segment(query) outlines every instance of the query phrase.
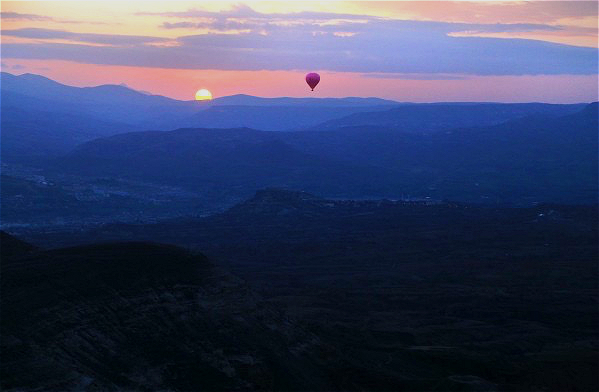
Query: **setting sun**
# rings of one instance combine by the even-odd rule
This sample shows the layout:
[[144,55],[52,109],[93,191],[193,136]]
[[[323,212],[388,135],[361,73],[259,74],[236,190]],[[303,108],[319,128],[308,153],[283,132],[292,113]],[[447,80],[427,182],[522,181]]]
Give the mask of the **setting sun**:
[[197,91],[195,95],[195,99],[200,101],[207,100],[211,100],[212,98],[212,94],[209,90],[205,89],[201,89]]

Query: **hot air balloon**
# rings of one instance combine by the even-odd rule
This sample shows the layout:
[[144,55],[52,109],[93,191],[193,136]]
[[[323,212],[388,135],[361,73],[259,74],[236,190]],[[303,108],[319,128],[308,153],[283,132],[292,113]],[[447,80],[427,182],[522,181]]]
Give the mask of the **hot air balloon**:
[[320,80],[320,75],[316,73],[308,73],[305,78],[305,79],[307,83],[313,92],[314,89],[318,84]]

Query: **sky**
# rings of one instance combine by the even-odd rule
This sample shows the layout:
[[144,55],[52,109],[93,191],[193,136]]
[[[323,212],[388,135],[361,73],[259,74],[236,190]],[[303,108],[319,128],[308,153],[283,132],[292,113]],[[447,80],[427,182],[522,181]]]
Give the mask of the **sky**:
[[[65,84],[80,86],[107,84],[124,84],[134,89],[190,101],[198,89],[207,88],[215,97],[237,94],[264,96],[322,97],[373,96],[404,101],[588,102],[597,100],[598,68],[598,6],[596,1],[453,2],[447,1],[353,2],[242,2],[108,2],[19,2],[1,1],[1,36],[2,70],[14,74],[31,73],[40,74]],[[322,81],[313,93],[305,84],[304,74],[318,71]]]

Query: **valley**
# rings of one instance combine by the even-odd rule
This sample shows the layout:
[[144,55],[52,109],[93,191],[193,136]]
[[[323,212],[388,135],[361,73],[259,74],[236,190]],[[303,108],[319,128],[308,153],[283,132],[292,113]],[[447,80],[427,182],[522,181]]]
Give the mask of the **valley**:
[[493,207],[444,202],[327,200],[302,192],[268,189],[224,212],[202,218],[181,219],[151,224],[109,224],[87,231],[44,233],[29,232],[21,238],[41,247],[57,247],[119,241],[161,241],[205,254],[210,260],[244,279],[269,305],[281,310],[303,330],[313,334],[338,357],[320,365],[330,374],[343,373],[334,377],[340,390],[384,390],[399,386],[411,390],[538,390],[552,388],[589,390],[596,388],[597,342],[597,207],[544,204],[526,208]]

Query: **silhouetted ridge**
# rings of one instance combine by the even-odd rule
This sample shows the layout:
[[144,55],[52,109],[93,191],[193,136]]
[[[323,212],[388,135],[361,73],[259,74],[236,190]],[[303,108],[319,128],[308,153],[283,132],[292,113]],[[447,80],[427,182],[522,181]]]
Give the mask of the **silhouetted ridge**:
[[[46,251],[21,258],[17,261],[4,263],[2,273],[13,278],[2,283],[9,290],[13,288],[26,288],[30,283],[33,290],[49,290],[43,294],[46,299],[60,295],[56,300],[65,295],[74,296],[97,293],[104,293],[109,288],[118,292],[144,291],[155,286],[190,283],[205,275],[199,271],[210,269],[210,265],[204,255],[190,253],[184,249],[171,245],[137,242],[130,243],[112,243],[83,246]],[[54,286],[61,287],[60,293],[50,288]]]
[[36,247],[13,236],[12,236],[4,231],[0,230],[0,256],[4,261],[6,258],[13,257],[23,255],[35,250]]
[[274,188],[268,188],[266,189],[257,191],[254,197],[229,209],[225,214],[236,215],[254,214],[259,215],[265,214],[270,215],[274,214],[281,215],[296,213],[305,214],[311,210],[318,211],[327,201],[304,191],[296,191]]
[[586,108],[584,108],[581,112],[582,113],[589,116],[593,116],[596,120],[599,115],[599,102],[593,102],[584,107]]
[[257,191],[254,197],[232,207],[223,214],[230,218],[243,217],[249,215],[266,216],[271,215],[306,217],[326,216],[334,210],[333,214],[340,216],[358,213],[370,213],[374,211],[380,211],[386,207],[419,206],[437,205],[446,203],[434,200],[415,200],[411,201],[382,199],[376,200],[330,199],[321,198],[307,192],[275,188],[269,188]]
[[315,200],[325,200],[307,192],[275,188],[266,188],[268,189],[258,190],[253,198],[247,201],[247,203],[255,203],[292,202]]

